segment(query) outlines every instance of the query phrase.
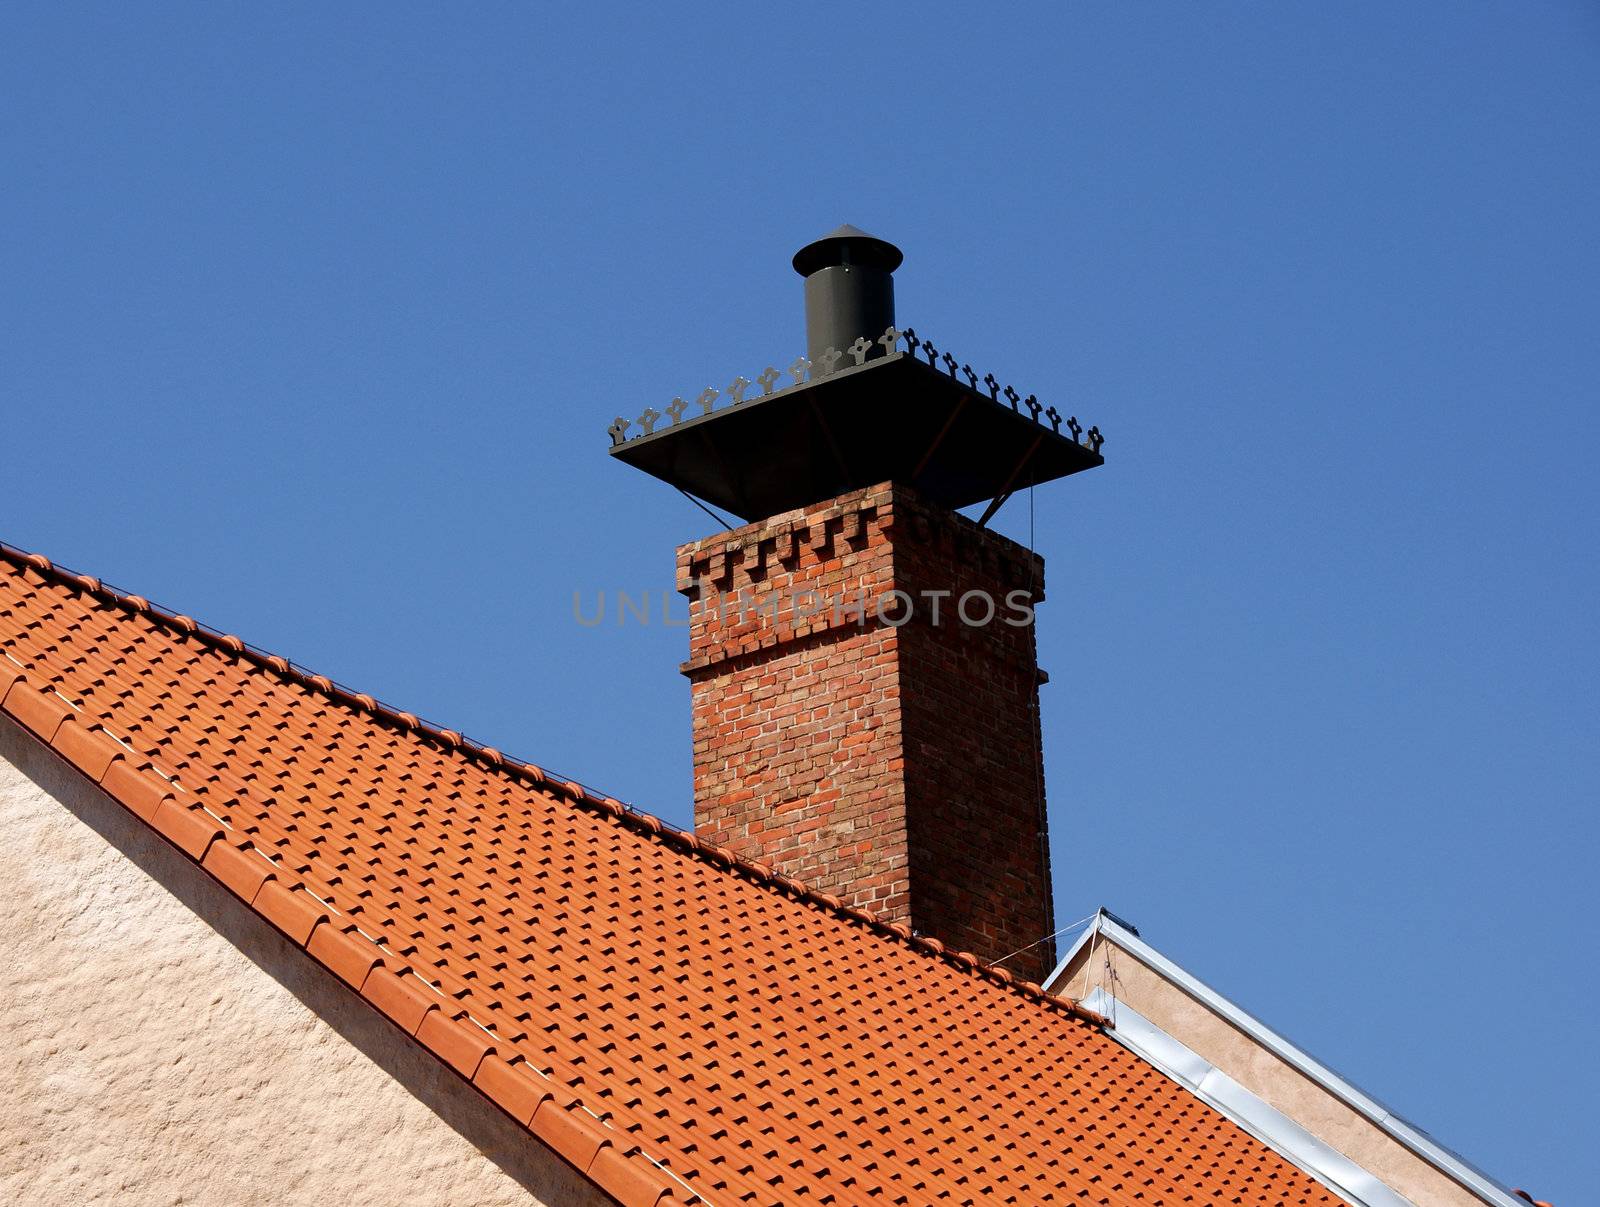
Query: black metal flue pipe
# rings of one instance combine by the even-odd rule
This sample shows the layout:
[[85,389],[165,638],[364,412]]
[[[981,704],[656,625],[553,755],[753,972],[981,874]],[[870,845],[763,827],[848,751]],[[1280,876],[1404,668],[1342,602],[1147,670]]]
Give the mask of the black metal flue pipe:
[[875,342],[895,321],[892,272],[903,262],[903,253],[893,245],[846,224],[802,248],[793,258],[794,269],[805,278],[805,304],[808,358],[815,362],[831,348],[843,354],[860,337],[872,344],[868,358],[883,355],[885,350]]

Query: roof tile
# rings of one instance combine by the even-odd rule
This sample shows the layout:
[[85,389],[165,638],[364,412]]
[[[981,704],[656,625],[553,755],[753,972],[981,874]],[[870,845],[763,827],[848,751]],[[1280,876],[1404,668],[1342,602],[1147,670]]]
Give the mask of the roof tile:
[[0,706],[10,691],[17,683],[25,681],[25,669],[8,658],[0,658]]
[[176,846],[197,861],[201,861],[210,845],[224,835],[218,821],[197,804],[186,805],[175,795],[167,795],[150,819],[150,824]]
[[263,884],[252,902],[254,908],[297,944],[304,946],[319,923],[328,920],[328,910],[304,891],[291,890],[276,880],[269,880]]
[[8,691],[3,704],[4,710],[47,743],[52,741],[58,728],[73,711],[72,707],[51,688],[38,688],[24,679],[18,682]]
[[447,1018],[442,1011],[428,1012],[416,1034],[417,1040],[470,1080],[484,1057],[494,1051],[493,1041],[482,1029],[469,1023],[464,1024]]
[[650,1163],[637,1150],[627,1151],[608,1145],[598,1152],[587,1171],[595,1182],[615,1198],[622,1207],[654,1207],[674,1199],[673,1184],[667,1175]]
[[136,768],[134,764],[125,759],[112,764],[102,778],[101,785],[106,792],[141,819],[148,822],[155,814],[161,803],[171,795],[170,785],[156,777],[152,772]]
[[203,866],[219,881],[247,903],[253,903],[264,882],[275,877],[270,864],[257,852],[234,847],[226,841],[216,841],[208,848],[203,859]]
[[58,729],[51,742],[54,749],[97,783],[104,777],[112,762],[122,756],[124,750],[104,732],[90,730],[70,717]]
[[377,967],[372,970],[362,986],[361,996],[404,1029],[407,1033],[414,1036],[429,1012],[439,1009],[441,1003],[438,997],[411,976],[400,977],[385,967]]
[[332,922],[315,927],[306,946],[309,953],[353,988],[359,991],[374,968],[383,964],[382,952],[377,945],[353,930],[341,931]]
[[473,1079],[475,1085],[504,1111],[523,1125],[527,1125],[540,1104],[552,1095],[548,1081],[537,1079],[523,1071],[526,1067],[519,1058],[516,1064],[510,1063],[495,1054],[491,1053],[484,1057],[477,1069]]
[[612,1143],[597,1120],[587,1118],[579,1108],[560,1105],[555,1098],[542,1102],[532,1117],[530,1125],[532,1132],[580,1170],[587,1171],[602,1145]]

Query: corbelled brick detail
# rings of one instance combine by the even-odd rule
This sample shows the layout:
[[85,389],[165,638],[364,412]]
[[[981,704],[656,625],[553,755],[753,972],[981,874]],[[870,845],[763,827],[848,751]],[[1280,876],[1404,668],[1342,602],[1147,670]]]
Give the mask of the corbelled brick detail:
[[[1043,562],[1033,553],[959,515],[921,503],[910,489],[886,483],[679,548],[678,589],[690,599],[690,657],[682,668],[692,683],[696,830],[700,837],[983,959],[993,961],[1036,942],[1052,930],[1038,708],[1039,672],[1030,610],[1043,598]],[[1006,968],[1029,979],[1042,979],[1054,959],[1048,941],[1007,961]]]

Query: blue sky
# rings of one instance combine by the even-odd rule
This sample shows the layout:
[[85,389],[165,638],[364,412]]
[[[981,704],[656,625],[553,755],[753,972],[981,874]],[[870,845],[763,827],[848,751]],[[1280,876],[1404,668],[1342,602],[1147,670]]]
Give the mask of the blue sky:
[[[706,535],[710,521],[666,487],[605,457],[608,421],[791,358],[804,347],[794,248],[846,220],[900,244],[900,319],[1107,432],[1106,468],[1037,490],[1032,521],[1051,585],[1039,628],[1058,917],[1110,906],[1171,955],[1498,1177],[1571,1205],[1597,1183],[1593,996],[1597,771],[1596,381],[1600,379],[1600,8],[1591,3],[1461,3],[946,7],[772,6],[9,5],[0,22],[0,537],[170,605],[383,698],[688,824],[690,759],[682,629],[575,625],[573,591],[669,589],[675,543]],[[996,526],[1027,541],[1029,501],[1018,497]]]

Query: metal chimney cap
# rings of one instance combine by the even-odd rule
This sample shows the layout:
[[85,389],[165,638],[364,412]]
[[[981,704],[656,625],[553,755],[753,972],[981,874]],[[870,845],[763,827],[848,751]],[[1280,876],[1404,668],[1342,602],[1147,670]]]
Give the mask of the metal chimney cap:
[[856,264],[873,267],[892,274],[905,259],[900,249],[849,224],[844,224],[799,250],[793,257],[793,266],[800,275],[807,277],[825,267]]

